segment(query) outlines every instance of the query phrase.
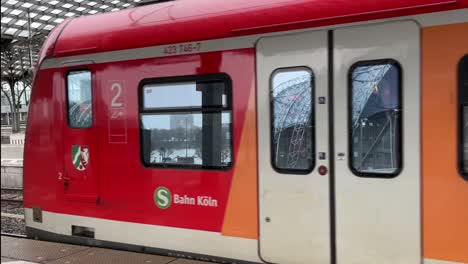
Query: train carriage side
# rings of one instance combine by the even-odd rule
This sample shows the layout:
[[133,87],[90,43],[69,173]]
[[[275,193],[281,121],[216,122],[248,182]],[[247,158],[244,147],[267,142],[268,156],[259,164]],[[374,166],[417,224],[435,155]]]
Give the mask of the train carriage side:
[[[38,78],[38,88],[48,76],[59,89],[54,89],[47,105],[60,108],[50,113],[62,116],[60,124],[56,123],[53,138],[62,144],[54,144],[54,160],[60,160],[59,175],[47,182],[26,181],[33,186],[55,186],[53,192],[47,187],[30,196],[34,204],[41,204],[42,222],[33,221],[30,226],[39,229],[57,228],[51,225],[62,222],[64,217],[75,224],[69,228],[67,223],[59,233],[71,235],[84,229],[90,230],[92,238],[143,246],[235,258],[229,251],[233,247],[245,247],[249,258],[255,257],[256,221],[251,221],[257,210],[254,203],[242,203],[242,198],[228,202],[230,197],[250,192],[255,195],[255,162],[256,156],[255,137],[253,48],[182,56],[80,65],[42,71]],[[207,251],[198,241],[216,241],[225,252]],[[221,233],[241,237],[237,239],[222,239]],[[172,239],[156,241],[153,237],[169,237]],[[193,239],[185,242],[188,231]],[[114,230],[129,230],[132,234],[120,232]],[[31,163],[43,158],[38,155]],[[110,223],[103,219],[113,219]]]
[[[467,163],[468,129],[467,125],[468,3],[460,0],[453,10],[388,18],[341,25],[313,26],[302,24],[290,31],[274,32],[274,28],[252,28],[259,34],[159,45],[145,47],[97,51],[92,38],[84,38],[79,49],[69,50],[74,34],[69,30],[98,21],[99,16],[67,22],[53,32],[43,49],[43,59],[36,74],[28,119],[24,168],[24,198],[28,236],[42,239],[176,255],[230,262],[307,263],[468,263],[468,212]],[[117,15],[109,15],[109,20],[118,21]]]

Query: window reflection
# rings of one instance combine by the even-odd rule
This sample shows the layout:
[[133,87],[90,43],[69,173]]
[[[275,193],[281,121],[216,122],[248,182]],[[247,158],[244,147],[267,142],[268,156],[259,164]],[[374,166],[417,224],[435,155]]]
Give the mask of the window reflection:
[[352,169],[356,172],[361,173],[384,174],[395,174],[401,167],[401,137],[400,133],[401,123],[401,107],[400,96],[401,88],[399,83],[400,77],[400,69],[396,63],[374,64],[359,64],[352,72],[351,103],[352,107],[351,118],[351,157]]
[[[163,108],[189,108],[212,107],[227,107],[227,95],[224,86],[224,82],[220,81],[208,81],[204,82],[192,82],[168,84],[152,84],[144,86],[144,99],[143,106],[148,109]],[[209,94],[211,93],[216,93],[220,95],[212,98],[216,100],[207,100],[203,98],[203,94]]]
[[313,168],[314,162],[313,125],[313,101],[312,74],[308,69],[302,68],[289,69],[279,70],[274,73],[272,80],[271,94],[272,104],[272,141],[271,145],[272,149],[272,165],[281,172],[294,171],[308,171]]
[[92,101],[91,78],[91,73],[88,71],[73,71],[68,74],[67,79],[68,118],[69,122],[69,126],[73,128],[86,128],[91,126],[92,122]]
[[148,163],[177,164],[187,164],[219,167],[228,166],[231,162],[231,122],[230,113],[172,113],[170,114],[146,115],[142,116],[143,129],[149,130],[151,148],[148,159]]
[[142,154],[145,164],[166,167],[181,167],[222,169],[230,167],[232,162],[232,117],[230,99],[231,94],[228,77],[221,73],[210,78],[198,76],[191,78],[190,82],[159,83],[160,79],[155,82],[144,85],[142,90],[143,104],[141,111],[142,147]]

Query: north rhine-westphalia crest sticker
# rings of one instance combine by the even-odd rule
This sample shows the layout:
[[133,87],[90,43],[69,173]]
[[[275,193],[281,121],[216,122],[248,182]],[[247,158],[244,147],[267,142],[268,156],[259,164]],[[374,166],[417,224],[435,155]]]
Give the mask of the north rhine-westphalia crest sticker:
[[87,146],[73,145],[72,148],[72,162],[74,166],[77,170],[82,171],[86,170],[89,164],[89,147]]

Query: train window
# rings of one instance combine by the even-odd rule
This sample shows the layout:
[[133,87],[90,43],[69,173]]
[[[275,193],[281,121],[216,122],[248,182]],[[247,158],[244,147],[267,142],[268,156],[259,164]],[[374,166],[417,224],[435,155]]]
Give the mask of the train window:
[[77,70],[68,72],[67,77],[67,96],[68,118],[68,123],[70,127],[75,128],[86,128],[91,127],[92,123],[92,99],[91,76],[91,72],[86,70]]
[[373,61],[358,62],[351,67],[349,76],[350,88],[349,106],[350,152],[350,167],[355,175],[367,177],[393,177],[399,174],[402,167],[402,150],[401,137],[402,133],[401,100],[401,68],[397,62],[392,60],[379,60]]
[[230,78],[222,73],[216,75],[146,80],[142,82],[141,128],[142,134],[142,158],[146,166],[206,169],[228,169],[232,163],[232,115]]
[[[208,108],[227,107],[227,95],[224,90],[224,82],[211,82],[204,87],[204,93],[222,93],[217,97],[213,97],[211,101],[206,98],[202,98],[202,93],[198,89],[194,82],[188,82],[186,83],[178,83],[169,85],[165,84],[156,84],[144,87],[144,91],[145,95],[143,105],[145,109],[155,109],[162,108],[167,109],[176,108]],[[198,82],[198,86],[202,85],[202,82]]]
[[271,83],[271,133],[271,160],[273,168],[280,173],[290,173],[305,174],[311,171],[315,165],[314,122],[314,99],[313,74],[310,69],[303,67],[291,68],[278,69],[272,74]]
[[459,148],[459,168],[462,175],[468,181],[468,53],[461,60],[458,69],[459,82],[458,86],[459,94],[459,139],[460,143]]

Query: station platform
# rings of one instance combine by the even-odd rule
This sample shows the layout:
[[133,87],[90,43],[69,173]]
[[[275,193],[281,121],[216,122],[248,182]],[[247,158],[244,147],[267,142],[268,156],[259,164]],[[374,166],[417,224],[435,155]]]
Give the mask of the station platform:
[[149,264],[207,264],[210,262],[205,262],[186,259],[182,259],[173,257],[139,253],[92,247],[50,242],[6,236],[1,235],[1,263],[16,264],[47,263],[60,264],[78,264],[82,263],[91,264],[95,263],[104,264],[134,263]]

